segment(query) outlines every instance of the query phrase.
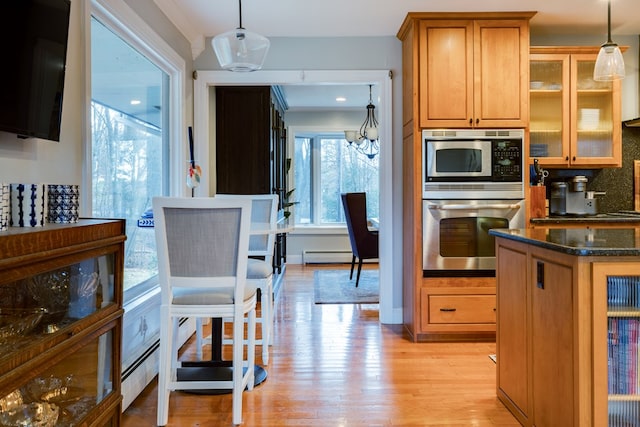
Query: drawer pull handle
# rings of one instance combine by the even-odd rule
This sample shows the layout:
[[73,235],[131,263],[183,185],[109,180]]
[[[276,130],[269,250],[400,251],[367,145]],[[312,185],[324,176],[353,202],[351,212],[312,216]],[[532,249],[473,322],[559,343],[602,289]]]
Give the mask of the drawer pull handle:
[[455,312],[456,310],[456,308],[440,308],[440,311],[445,312]]

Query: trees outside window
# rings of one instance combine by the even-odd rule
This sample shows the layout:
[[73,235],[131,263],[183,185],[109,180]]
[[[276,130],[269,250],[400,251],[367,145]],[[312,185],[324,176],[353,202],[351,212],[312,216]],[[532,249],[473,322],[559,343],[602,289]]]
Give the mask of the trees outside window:
[[296,225],[332,225],[343,224],[345,220],[340,195],[347,192],[367,192],[367,215],[376,219],[379,215],[379,155],[372,160],[348,144],[341,133],[313,133],[315,134],[296,135],[294,144],[293,187],[295,191],[292,198],[298,202],[294,210],[294,221]]

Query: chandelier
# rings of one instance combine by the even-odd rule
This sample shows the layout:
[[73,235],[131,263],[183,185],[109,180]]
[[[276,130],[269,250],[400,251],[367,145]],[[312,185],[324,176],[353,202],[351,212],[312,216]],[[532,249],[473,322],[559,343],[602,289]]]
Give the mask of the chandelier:
[[611,34],[611,1],[609,0],[608,5],[608,37],[607,42],[602,45],[596,60],[594,71],[594,80],[599,81],[609,81],[623,79],[625,76],[625,69],[622,54],[617,44],[612,41]]
[[359,131],[353,130],[345,130],[345,138],[348,143],[370,159],[373,159],[380,152],[379,143],[378,121],[375,116],[375,107],[372,101],[372,85],[369,85],[369,90],[370,94],[367,109],[366,117]]
[[241,0],[238,0],[239,8],[239,25],[235,30],[231,30],[214,37],[211,42],[214,51],[221,67],[226,70],[241,72],[255,71],[261,69],[270,45],[270,41],[264,36],[246,30],[242,25],[242,15]]

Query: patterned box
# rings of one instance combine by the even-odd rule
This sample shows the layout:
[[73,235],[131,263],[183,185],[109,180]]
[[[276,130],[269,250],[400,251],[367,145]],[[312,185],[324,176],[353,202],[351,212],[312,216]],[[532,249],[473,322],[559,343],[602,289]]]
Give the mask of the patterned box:
[[17,227],[33,227],[44,226],[46,222],[47,202],[47,190],[45,184],[11,184],[11,197],[10,201],[11,209],[10,226]]
[[78,221],[79,217],[79,185],[74,185],[48,184],[48,222],[61,224],[68,223],[74,223]]
[[0,183],[0,231],[4,231],[8,229],[10,218],[10,185],[7,183]]

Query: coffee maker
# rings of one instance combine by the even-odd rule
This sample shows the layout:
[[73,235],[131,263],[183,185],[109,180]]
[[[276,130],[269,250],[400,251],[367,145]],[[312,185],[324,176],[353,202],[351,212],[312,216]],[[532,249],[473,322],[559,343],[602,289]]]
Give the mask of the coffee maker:
[[569,182],[558,181],[551,184],[549,208],[551,215],[576,215],[580,216],[593,215],[597,214],[597,200],[594,196],[607,194],[605,192],[587,191],[587,177],[579,175],[574,177]]

